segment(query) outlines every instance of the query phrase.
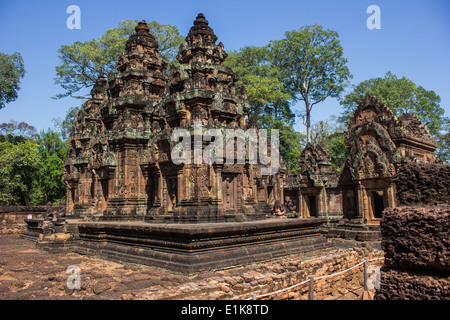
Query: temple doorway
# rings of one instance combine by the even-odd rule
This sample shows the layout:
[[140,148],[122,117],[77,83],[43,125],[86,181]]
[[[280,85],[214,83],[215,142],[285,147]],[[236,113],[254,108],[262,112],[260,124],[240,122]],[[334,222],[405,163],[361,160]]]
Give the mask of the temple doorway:
[[308,195],[307,198],[309,214],[310,217],[317,217],[317,211],[318,213],[317,206],[317,199],[316,195]]
[[223,202],[225,210],[233,210],[237,208],[237,199],[236,180],[234,176],[230,175],[223,175],[222,178],[222,190]]
[[382,218],[382,211],[383,211],[385,207],[384,202],[384,192],[382,191],[371,191],[370,194],[371,195],[372,209],[373,218],[380,219]]
[[172,212],[176,208],[177,202],[178,186],[177,181],[177,177],[171,177],[166,179],[167,187],[167,206],[168,212]]
[[275,201],[274,192],[274,187],[272,186],[267,186],[267,203],[271,204],[274,199]]

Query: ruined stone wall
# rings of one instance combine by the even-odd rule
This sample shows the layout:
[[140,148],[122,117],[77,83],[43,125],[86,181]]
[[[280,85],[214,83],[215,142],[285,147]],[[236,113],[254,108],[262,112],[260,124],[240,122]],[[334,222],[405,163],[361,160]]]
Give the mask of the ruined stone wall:
[[[198,278],[187,283],[171,287],[167,287],[152,294],[152,299],[193,299],[197,300],[208,299],[236,299],[241,300],[249,298],[252,294],[261,295],[289,287],[308,279],[311,275],[318,277],[342,271],[363,261],[365,257],[374,258],[382,256],[382,251],[367,247],[365,248],[341,249],[325,250],[310,256],[292,256],[284,259],[280,259],[262,264],[254,264],[245,271],[240,268],[214,272],[212,276],[204,279]],[[346,273],[329,278],[315,281],[314,300],[332,299],[341,296],[349,291],[363,286],[363,265],[353,269]],[[282,300],[287,299],[308,300],[308,282],[298,288],[261,298],[265,300]]]
[[413,300],[450,299],[450,206],[431,206],[429,207],[400,207],[392,209],[386,209],[381,223],[382,247],[385,252],[385,264],[381,271],[381,286],[374,297],[379,300]]
[[446,204],[450,204],[450,165],[431,163],[410,163],[403,166],[399,169],[397,178],[395,182],[397,190],[397,199],[399,205],[412,205],[417,204],[421,205],[428,204],[436,204],[441,203]]
[[[22,233],[26,231],[26,225],[24,221],[30,213],[34,218],[41,218],[43,213],[47,212],[47,206],[0,206],[0,234],[11,234]],[[54,207],[53,210],[56,211],[58,207]]]

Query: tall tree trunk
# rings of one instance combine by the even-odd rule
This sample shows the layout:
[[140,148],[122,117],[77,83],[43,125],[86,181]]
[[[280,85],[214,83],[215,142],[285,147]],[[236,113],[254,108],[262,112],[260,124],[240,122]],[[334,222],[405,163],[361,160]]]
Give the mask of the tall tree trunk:
[[306,119],[307,137],[307,142],[311,143],[312,139],[311,138],[311,133],[310,116],[310,107],[308,102],[305,102],[306,112]]
[[30,200],[30,199],[29,195],[27,191],[23,191],[22,189],[22,194],[25,205],[25,206],[29,206],[31,205]]

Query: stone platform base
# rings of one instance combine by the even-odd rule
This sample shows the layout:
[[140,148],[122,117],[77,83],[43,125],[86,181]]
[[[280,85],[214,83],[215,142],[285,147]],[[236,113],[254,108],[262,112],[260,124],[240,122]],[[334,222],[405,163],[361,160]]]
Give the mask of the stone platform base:
[[20,237],[20,238],[36,242],[36,246],[41,249],[52,252],[56,252],[67,251],[68,249],[73,247],[74,240],[74,236],[77,232],[76,225],[68,224],[64,223],[58,224],[57,221],[50,222],[40,218],[36,218],[32,219],[24,219],[26,226],[26,230]]
[[381,237],[380,226],[375,224],[374,225],[358,223],[342,223],[334,227],[329,229],[327,234],[328,238],[338,238],[351,239],[359,241],[378,241],[382,239]]
[[[190,224],[157,224],[140,221],[122,222],[96,222],[70,221],[72,235],[67,241],[67,250],[85,254],[92,254],[118,261],[129,262],[164,268],[183,273],[192,273],[204,270],[220,269],[248,263],[273,259],[283,256],[333,246],[321,233],[320,225],[324,223],[324,219],[266,219],[257,221],[245,222],[212,223]],[[46,246],[63,249],[65,245],[47,243]]]

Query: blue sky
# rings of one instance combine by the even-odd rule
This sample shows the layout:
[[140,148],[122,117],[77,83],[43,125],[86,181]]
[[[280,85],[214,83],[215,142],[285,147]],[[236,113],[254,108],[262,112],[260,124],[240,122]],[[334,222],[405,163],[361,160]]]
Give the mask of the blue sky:
[[[317,23],[338,32],[350,70],[353,75],[352,85],[370,78],[384,76],[388,70],[399,77],[405,76],[428,90],[434,90],[441,98],[441,106],[445,109],[446,117],[450,115],[450,1],[444,0],[417,1],[347,0],[322,0],[310,1],[290,0],[228,1],[152,0],[111,1],[97,0],[10,1],[2,0],[0,4],[0,52],[9,53],[18,52],[22,54],[27,72],[22,81],[18,99],[0,110],[0,122],[23,121],[35,126],[39,131],[53,126],[52,119],[59,117],[64,118],[69,107],[79,105],[81,101],[70,98],[55,100],[50,98],[63,90],[54,83],[56,65],[60,63],[57,52],[59,46],[100,37],[108,28],[117,27],[119,21],[127,19],[155,20],[163,24],[172,24],[178,26],[180,33],[186,36],[198,12],[203,12],[226,50],[236,50],[245,46],[264,46],[271,40],[283,38],[284,32],[298,29],[303,26]],[[312,122],[328,119],[332,115],[338,115],[343,111],[336,99],[330,99],[315,106],[312,111]],[[66,27],[67,7],[74,4],[81,8],[81,30],[70,30]],[[370,15],[366,13],[367,6],[375,4],[381,8],[381,30],[369,30],[366,26],[366,21]],[[306,130],[299,119],[296,129],[300,131]]]

